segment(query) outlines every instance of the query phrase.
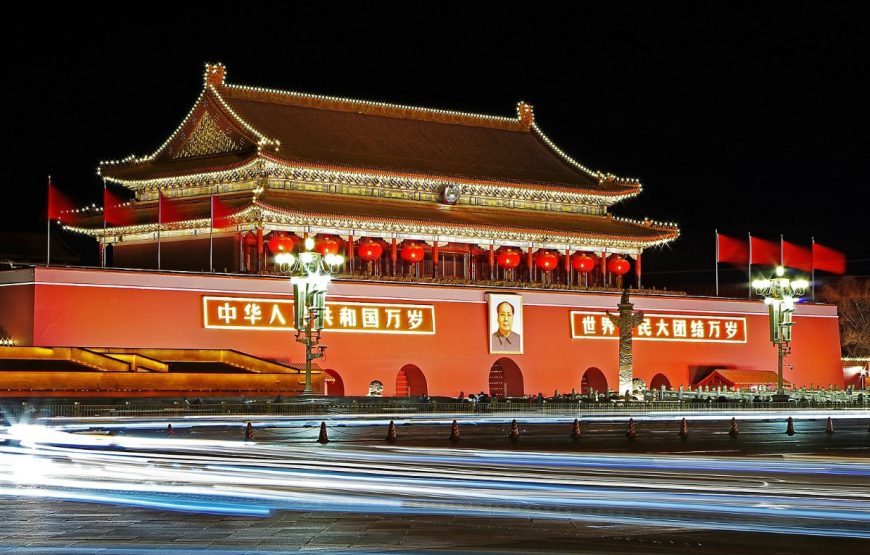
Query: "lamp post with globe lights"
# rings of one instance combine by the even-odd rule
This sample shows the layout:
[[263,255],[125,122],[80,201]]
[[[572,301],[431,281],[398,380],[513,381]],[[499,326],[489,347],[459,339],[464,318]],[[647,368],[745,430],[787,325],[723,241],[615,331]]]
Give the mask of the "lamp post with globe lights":
[[293,321],[296,331],[296,341],[305,345],[306,354],[305,371],[305,385],[302,395],[307,396],[313,395],[311,375],[312,360],[324,357],[326,346],[321,344],[321,332],[324,327],[324,317],[326,293],[330,280],[344,262],[344,256],[330,252],[324,254],[314,251],[314,240],[310,237],[305,239],[304,251],[295,256],[289,252],[282,252],[275,255],[275,263],[282,273],[290,274],[294,295],[294,308]]
[[804,279],[797,279],[793,280],[785,276],[784,267],[777,267],[774,276],[769,279],[753,280],[752,285],[758,295],[764,297],[764,303],[768,305],[769,315],[770,340],[777,349],[778,357],[777,393],[774,397],[774,402],[788,402],[788,396],[784,393],[783,379],[783,365],[784,357],[791,353],[790,343],[792,339],[792,329],[793,325],[792,316],[796,304],[809,286],[809,282]]

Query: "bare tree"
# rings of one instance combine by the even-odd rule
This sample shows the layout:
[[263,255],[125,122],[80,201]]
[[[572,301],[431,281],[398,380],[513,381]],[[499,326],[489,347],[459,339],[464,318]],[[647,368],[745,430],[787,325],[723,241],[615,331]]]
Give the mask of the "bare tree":
[[870,356],[870,279],[848,277],[827,284],[822,287],[819,294],[821,300],[837,305],[840,321],[842,351],[844,356],[855,357]]

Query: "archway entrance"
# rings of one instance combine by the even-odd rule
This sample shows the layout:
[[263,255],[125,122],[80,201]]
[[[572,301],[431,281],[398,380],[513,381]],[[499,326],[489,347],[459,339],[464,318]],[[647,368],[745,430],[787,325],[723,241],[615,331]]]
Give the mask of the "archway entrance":
[[583,374],[581,380],[581,385],[580,390],[582,394],[586,395],[592,392],[593,390],[599,393],[606,393],[608,388],[607,381],[603,373],[600,369],[593,367],[589,367]]
[[671,384],[668,378],[662,373],[657,373],[652,379],[650,383],[650,389],[658,391],[663,385],[667,389],[671,389]]
[[520,397],[524,396],[524,387],[522,371],[514,361],[507,357],[503,357],[495,361],[490,370],[489,375],[489,388],[491,397]]
[[428,395],[428,390],[426,378],[420,368],[412,364],[409,364],[402,367],[399,371],[396,378],[396,397],[411,397],[424,396]]
[[345,395],[344,390],[344,383],[339,373],[332,369],[324,369],[324,395],[327,396],[341,397]]

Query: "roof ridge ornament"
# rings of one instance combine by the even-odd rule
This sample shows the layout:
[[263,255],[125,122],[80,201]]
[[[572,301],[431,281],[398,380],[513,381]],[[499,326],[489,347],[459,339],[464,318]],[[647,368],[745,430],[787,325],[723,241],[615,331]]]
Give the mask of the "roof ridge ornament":
[[206,63],[204,79],[206,85],[210,85],[214,87],[219,87],[224,85],[225,79],[226,69],[223,64],[219,62],[215,64]]
[[517,105],[517,110],[518,118],[524,129],[529,130],[534,123],[534,115],[533,106],[521,100]]

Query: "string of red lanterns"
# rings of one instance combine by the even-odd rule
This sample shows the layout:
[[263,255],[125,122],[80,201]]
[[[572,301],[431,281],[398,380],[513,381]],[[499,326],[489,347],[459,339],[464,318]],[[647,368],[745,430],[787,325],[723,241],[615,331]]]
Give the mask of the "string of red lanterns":
[[[268,242],[268,251],[273,254],[292,252],[295,246],[295,238],[284,232],[273,232]],[[358,244],[357,251],[360,258],[366,261],[380,260],[383,254],[383,246],[377,242],[369,239]],[[521,254],[514,249],[507,249],[497,253],[497,263],[502,269],[512,270],[518,267],[521,261]],[[554,271],[558,266],[559,256],[549,251],[541,251],[535,255],[534,262],[537,267],[546,272]],[[571,265],[578,273],[588,273],[595,268],[596,258],[585,253],[579,253],[571,257]],[[417,243],[408,243],[401,250],[401,259],[416,265],[424,259],[425,249]],[[616,256],[607,261],[607,270],[612,274],[619,276],[626,274],[630,269],[630,262],[621,256]],[[326,237],[316,242],[314,250],[323,256],[338,253],[339,243],[331,237]],[[244,236],[244,243],[249,246],[256,243],[256,236],[250,232]]]

